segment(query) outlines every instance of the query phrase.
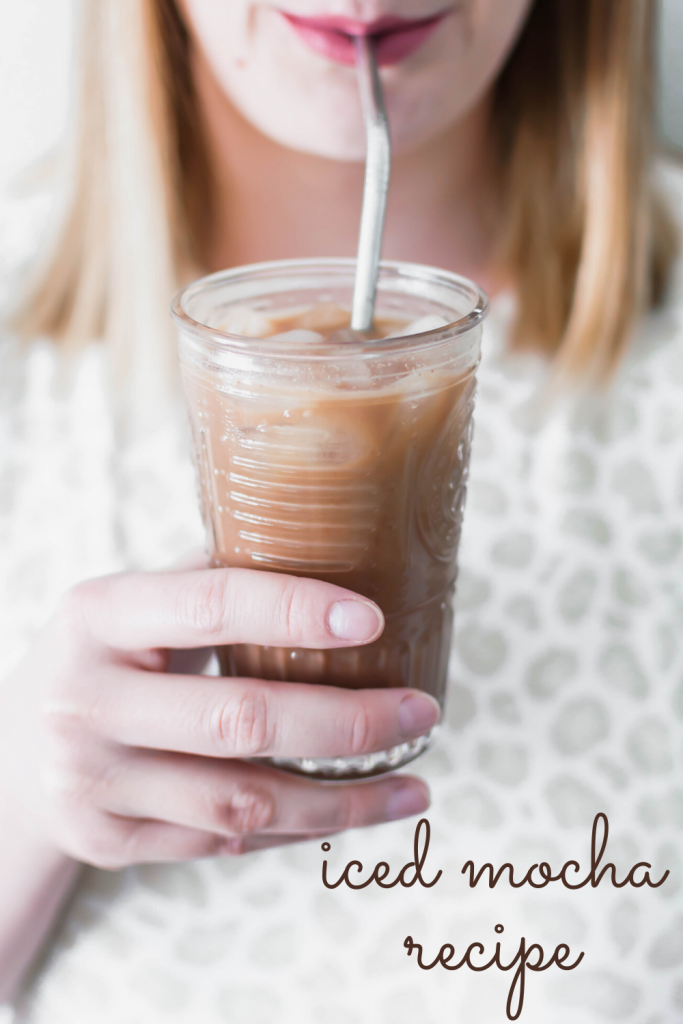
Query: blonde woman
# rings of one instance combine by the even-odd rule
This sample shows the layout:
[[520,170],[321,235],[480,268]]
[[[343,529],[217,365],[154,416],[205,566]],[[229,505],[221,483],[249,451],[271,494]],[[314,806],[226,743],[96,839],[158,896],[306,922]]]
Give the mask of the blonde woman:
[[[368,642],[382,627],[381,612],[339,587],[259,573],[167,567],[202,540],[175,378],[167,302],[178,285],[201,272],[275,258],[354,255],[365,145],[350,54],[353,34],[372,33],[383,70],[395,155],[384,255],[448,268],[474,278],[494,297],[481,374],[470,504],[463,538],[452,702],[441,740],[423,764],[433,787],[434,868],[465,854],[503,863],[513,843],[540,837],[551,857],[587,856],[580,828],[608,809],[624,856],[674,864],[681,809],[673,775],[681,752],[680,521],[683,496],[683,347],[674,263],[683,178],[655,160],[652,120],[652,3],[634,0],[289,0],[278,6],[246,0],[82,0],[78,100],[63,178],[63,217],[26,283],[3,349],[3,648],[8,670],[0,697],[0,994],[18,997],[22,1020],[130,1020],[131,1005],[151,1019],[321,1020],[332,1002],[339,1021],[393,1018],[399,972],[404,1004],[428,1013],[459,1004],[444,978],[407,972],[399,924],[383,968],[372,957],[406,907],[394,889],[383,904],[320,902],[318,843],[294,859],[276,851],[234,862],[223,857],[420,813],[430,802],[424,782],[407,776],[330,789],[244,761],[255,754],[321,756],[382,748],[429,730],[439,713],[430,697],[400,690],[353,692],[197,676],[187,660],[170,675],[171,651],[238,641],[318,647]],[[570,907],[554,892],[553,915],[590,951],[591,966],[535,1005],[544,1022],[570,1004],[573,1022],[625,1016],[630,1006],[669,1021],[683,1002],[673,974],[677,922],[666,899],[632,894],[618,906],[598,889]],[[363,860],[410,856],[407,826],[363,834]],[[443,887],[420,920],[425,949],[449,940]],[[473,976],[460,980],[461,1020],[482,1019],[489,991]],[[511,896],[496,892],[510,934],[528,926]],[[345,932],[364,946],[338,959],[334,942]],[[49,957],[27,982],[41,946]],[[553,403],[535,400],[552,379]],[[630,953],[627,978],[618,957]]]

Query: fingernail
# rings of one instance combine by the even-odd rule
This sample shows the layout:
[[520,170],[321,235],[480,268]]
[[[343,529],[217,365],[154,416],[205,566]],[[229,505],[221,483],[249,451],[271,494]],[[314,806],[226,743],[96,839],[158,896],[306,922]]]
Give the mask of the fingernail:
[[421,787],[413,785],[407,785],[396,788],[389,797],[385,809],[386,820],[395,820],[419,813],[427,809],[429,805],[429,797],[427,792]]
[[374,640],[379,635],[383,627],[383,618],[377,607],[370,603],[358,600],[343,600],[332,605],[328,615],[328,627],[331,633],[339,639],[358,642]]
[[406,738],[416,737],[425,733],[436,724],[440,716],[440,708],[436,701],[426,694],[420,694],[414,693],[402,700],[398,708],[398,721],[400,733]]

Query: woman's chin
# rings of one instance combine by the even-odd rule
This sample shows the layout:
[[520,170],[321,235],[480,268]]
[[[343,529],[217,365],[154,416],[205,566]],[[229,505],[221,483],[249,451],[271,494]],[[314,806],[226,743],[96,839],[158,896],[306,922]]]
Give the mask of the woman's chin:
[[[285,148],[325,159],[347,162],[360,162],[366,159],[366,136],[358,98],[354,95],[348,103],[338,96],[327,98],[316,97],[317,102],[282,102],[277,105],[253,104],[248,97],[235,97],[233,92],[233,100],[244,118],[263,135]],[[448,129],[450,122],[442,116],[432,119],[399,110],[390,101],[389,112],[393,159],[399,158],[416,151],[432,141]],[[411,105],[413,111],[421,104]]]
[[355,123],[346,127],[338,122],[331,126],[295,117],[289,119],[285,117],[275,118],[262,116],[244,109],[243,113],[255,128],[268,138],[285,148],[313,156],[336,161],[351,162],[364,161],[366,150],[365,134],[361,124]]

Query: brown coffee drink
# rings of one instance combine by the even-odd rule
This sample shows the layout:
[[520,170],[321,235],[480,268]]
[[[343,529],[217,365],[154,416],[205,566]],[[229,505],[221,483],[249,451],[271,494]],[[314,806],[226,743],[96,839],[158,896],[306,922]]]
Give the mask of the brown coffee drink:
[[[429,693],[443,704],[453,620],[452,604],[467,474],[478,343],[449,357],[447,309],[408,294],[398,303],[378,304],[373,340],[350,332],[348,308],[323,293],[322,301],[278,307],[277,294],[266,308],[230,304],[214,317],[211,329],[242,339],[240,351],[216,354],[209,360],[183,359],[183,376],[195,442],[195,454],[212,565],[248,567],[317,578],[346,587],[377,602],[386,617],[384,633],[370,645],[321,651],[233,644],[217,651],[223,674],[348,687],[415,687]],[[247,335],[253,332],[271,364],[267,372],[254,374]],[[338,777],[346,772],[321,769],[315,761],[302,770]],[[390,760],[377,768],[354,766],[357,773],[394,767]]]

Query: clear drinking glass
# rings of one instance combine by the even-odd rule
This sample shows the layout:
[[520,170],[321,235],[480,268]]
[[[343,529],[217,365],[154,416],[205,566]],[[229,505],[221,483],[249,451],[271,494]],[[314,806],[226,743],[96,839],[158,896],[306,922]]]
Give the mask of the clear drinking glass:
[[[439,269],[403,263],[381,264],[375,317],[405,323],[436,315],[448,326],[371,342],[246,336],[260,331],[264,314],[296,313],[325,304],[351,308],[355,266],[353,260],[286,260],[237,268],[195,281],[175,298],[171,310],[179,332],[181,370],[194,441],[194,456],[211,565],[253,568],[313,577],[342,585],[377,602],[387,620],[383,635],[369,646],[315,651],[234,644],[217,650],[222,674],[335,685],[342,687],[413,687],[430,693],[443,707],[453,620],[452,605],[469,458],[475,377],[488,298],[473,282]],[[267,759],[280,767],[318,778],[337,779],[376,775],[407,763],[428,747],[429,735],[391,749],[357,757]],[[221,325],[234,324],[237,306],[245,335],[227,333]]]

